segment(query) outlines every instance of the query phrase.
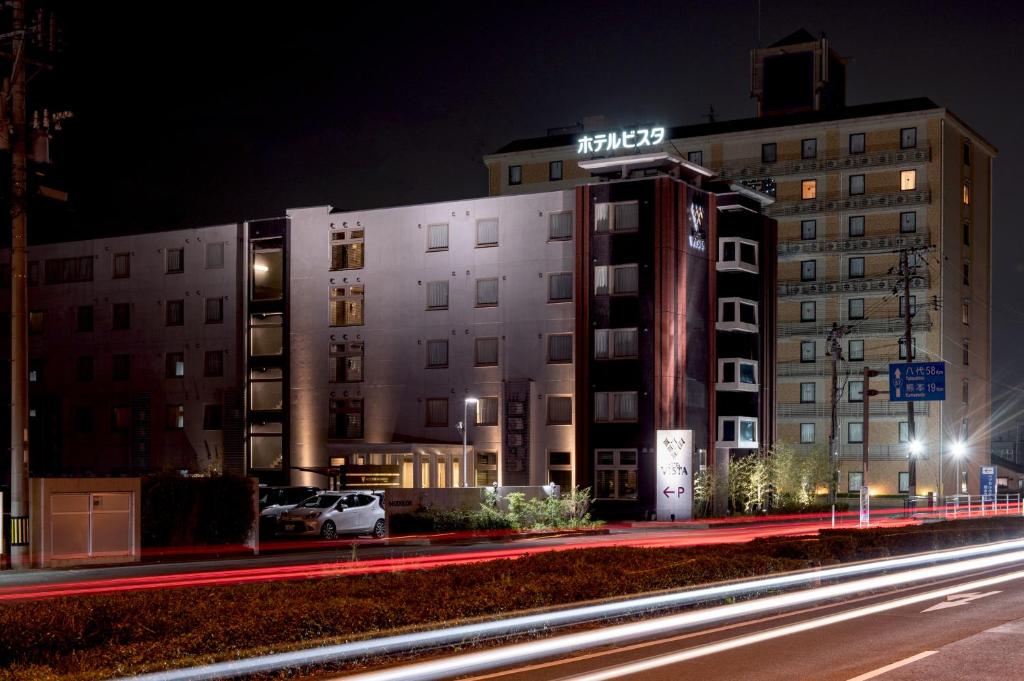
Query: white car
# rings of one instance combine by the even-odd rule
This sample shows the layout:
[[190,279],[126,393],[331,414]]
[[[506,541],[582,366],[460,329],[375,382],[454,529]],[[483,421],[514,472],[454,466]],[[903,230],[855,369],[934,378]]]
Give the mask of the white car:
[[343,491],[339,492],[323,492],[304,501],[280,516],[278,526],[280,533],[288,535],[318,535],[326,539],[333,539],[342,534],[369,534],[378,538],[384,537],[386,532],[385,515],[380,496],[368,491]]

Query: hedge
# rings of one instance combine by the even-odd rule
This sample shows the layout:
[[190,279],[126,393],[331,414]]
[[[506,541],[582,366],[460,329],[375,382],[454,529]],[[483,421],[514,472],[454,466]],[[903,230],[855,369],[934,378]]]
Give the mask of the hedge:
[[122,593],[0,604],[0,679],[99,679],[356,639],[399,629],[668,589],[862,559],[1024,536],[1024,521],[1015,517],[938,523],[924,526],[822,532],[820,539],[761,539],[745,544],[650,549],[621,547],[555,551],[508,560],[453,566],[415,572],[389,573],[214,587]]
[[242,544],[247,540],[256,518],[251,482],[246,478],[232,475],[195,478],[167,474],[143,478],[141,494],[141,531],[143,547],[155,547]]

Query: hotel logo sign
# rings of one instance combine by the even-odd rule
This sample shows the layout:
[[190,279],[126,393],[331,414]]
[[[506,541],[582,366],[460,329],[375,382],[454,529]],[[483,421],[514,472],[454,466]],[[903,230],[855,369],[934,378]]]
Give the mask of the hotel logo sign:
[[655,146],[661,144],[665,138],[665,127],[655,127],[653,128],[636,128],[615,132],[599,133],[592,136],[585,135],[577,139],[577,154],[598,153],[623,149],[632,149]]

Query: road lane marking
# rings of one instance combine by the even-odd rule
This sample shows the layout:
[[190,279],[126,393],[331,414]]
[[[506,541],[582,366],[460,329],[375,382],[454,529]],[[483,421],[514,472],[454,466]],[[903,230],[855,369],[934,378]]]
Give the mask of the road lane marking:
[[847,680],[849,681],[866,681],[888,672],[907,665],[935,654],[938,651],[925,651],[904,659],[865,673]]
[[1002,592],[997,590],[984,593],[977,592],[951,595],[946,597],[946,600],[936,604],[922,611],[923,613],[961,606],[976,600],[1001,593]]

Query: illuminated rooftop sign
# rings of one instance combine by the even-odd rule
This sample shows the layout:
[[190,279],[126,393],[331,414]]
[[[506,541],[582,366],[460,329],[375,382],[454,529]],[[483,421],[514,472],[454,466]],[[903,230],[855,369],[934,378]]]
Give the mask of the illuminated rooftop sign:
[[577,141],[578,145],[577,154],[599,153],[603,151],[613,151],[621,149],[630,149],[654,146],[663,142],[665,138],[665,127],[655,127],[653,128],[640,128],[625,130],[619,132],[599,133],[592,136],[588,135],[581,136]]

